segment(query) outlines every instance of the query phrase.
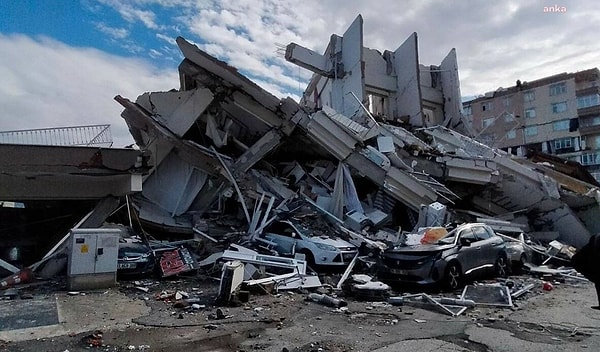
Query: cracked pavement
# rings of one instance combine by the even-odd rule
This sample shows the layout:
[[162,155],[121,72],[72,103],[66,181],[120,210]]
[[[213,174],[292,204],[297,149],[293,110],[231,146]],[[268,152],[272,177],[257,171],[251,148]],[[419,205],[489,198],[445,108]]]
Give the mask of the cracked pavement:
[[[286,351],[396,351],[401,350],[420,351],[491,351],[495,352],[514,351],[594,351],[600,346],[600,312],[590,309],[595,303],[595,294],[591,283],[569,282],[557,285],[552,291],[537,290],[516,301],[516,309],[485,307],[470,308],[461,316],[451,317],[429,310],[407,306],[392,306],[387,303],[356,301],[349,297],[347,310],[336,309],[306,301],[304,293],[290,292],[273,295],[252,295],[249,302],[237,307],[216,307],[211,302],[215,288],[214,284],[182,281],[168,282],[171,287],[194,286],[207,299],[201,310],[187,311],[173,307],[171,303],[153,299],[159,288],[147,293],[134,290],[125,283],[117,289],[72,297],[61,293],[54,293],[59,303],[60,324],[52,326],[0,332],[0,351],[38,352],[42,351],[119,351],[136,350],[159,351],[258,351],[275,352]],[[103,330],[103,346],[91,347],[83,342],[86,334],[97,329]],[[216,309],[221,309],[225,317],[215,318]]]

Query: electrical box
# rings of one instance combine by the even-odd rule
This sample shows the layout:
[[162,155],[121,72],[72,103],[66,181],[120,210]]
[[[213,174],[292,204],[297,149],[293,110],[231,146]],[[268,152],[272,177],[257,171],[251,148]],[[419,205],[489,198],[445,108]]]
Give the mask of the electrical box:
[[121,229],[95,228],[77,228],[71,229],[70,238],[70,250],[68,260],[68,285],[70,290],[93,289],[111,287],[116,285],[116,279],[118,255],[118,244],[121,233]]

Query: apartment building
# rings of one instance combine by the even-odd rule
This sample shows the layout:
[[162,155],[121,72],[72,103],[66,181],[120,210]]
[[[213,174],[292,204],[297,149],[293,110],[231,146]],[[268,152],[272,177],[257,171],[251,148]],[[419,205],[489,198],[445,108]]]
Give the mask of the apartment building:
[[469,123],[476,139],[492,147],[503,149],[517,155],[525,155],[530,151],[543,152],[583,164],[596,180],[600,182],[600,71],[596,68],[573,73],[563,73],[528,82],[517,81],[515,86],[508,88],[501,88],[470,101],[463,103],[463,113],[465,121]]

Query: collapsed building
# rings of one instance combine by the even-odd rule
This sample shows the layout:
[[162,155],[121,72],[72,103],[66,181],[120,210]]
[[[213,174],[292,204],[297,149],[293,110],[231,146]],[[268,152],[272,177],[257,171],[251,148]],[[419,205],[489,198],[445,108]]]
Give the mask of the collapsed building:
[[[333,229],[362,243],[391,238],[424,226],[441,226],[450,222],[483,221],[498,230],[517,229],[547,240],[556,239],[577,247],[585,245],[591,233],[600,232],[597,215],[599,198],[597,187],[557,171],[550,162],[536,163],[488,147],[468,137],[470,126],[462,119],[457,57],[453,48],[438,66],[420,64],[416,32],[395,50],[381,52],[363,46],[363,19],[359,15],[342,36],[333,35],[323,55],[294,43],[287,45],[285,59],[314,73],[299,103],[290,98],[278,99],[225,63],[216,59],[180,37],[176,41],[184,57],[179,66],[180,88],[172,91],[143,93],[134,101],[120,96],[114,97],[124,108],[122,116],[140,150],[112,151],[87,150],[81,155],[72,155],[68,170],[53,169],[59,183],[73,180],[75,187],[27,186],[32,180],[43,181],[44,171],[33,171],[27,163],[16,165],[12,156],[0,160],[13,171],[3,176],[20,187],[1,186],[0,199],[15,201],[26,199],[51,200],[71,199],[102,200],[88,225],[95,228],[119,206],[109,199],[126,195],[144,231],[187,237],[198,236],[216,242],[225,237],[235,242],[252,241],[275,219],[301,213],[307,207],[333,225]],[[329,236],[329,228],[315,226],[313,230]],[[108,154],[115,154],[122,163],[113,166]],[[93,180],[103,187],[86,187],[86,180]],[[60,190],[71,192],[66,194],[47,194]]]
[[540,166],[487,147],[464,135],[470,129],[462,120],[457,60],[454,48],[439,66],[425,66],[418,62],[417,36],[413,33],[397,50],[381,53],[363,46],[362,17],[358,16],[342,37],[333,35],[323,56],[295,43],[287,45],[286,59],[315,73],[299,104],[289,98],[279,100],[230,67],[181,38],[176,40],[185,58],[179,66],[180,89],[176,91],[145,93],[134,102],[119,96],[115,98],[125,109],[123,115],[138,145],[152,155],[150,164],[155,166],[144,179],[143,191],[134,198],[140,217],[146,224],[171,231],[190,233],[206,226],[207,214],[238,212],[248,225],[248,236],[260,229],[273,210],[291,210],[295,201],[307,203],[331,219],[354,231],[375,230],[383,226],[410,231],[415,227],[425,225],[428,204],[437,203],[449,211],[437,224],[467,215],[474,220],[497,219],[488,221],[498,226],[512,226],[578,246],[585,244],[591,232],[597,232],[598,191],[593,185],[553,171],[551,165]]

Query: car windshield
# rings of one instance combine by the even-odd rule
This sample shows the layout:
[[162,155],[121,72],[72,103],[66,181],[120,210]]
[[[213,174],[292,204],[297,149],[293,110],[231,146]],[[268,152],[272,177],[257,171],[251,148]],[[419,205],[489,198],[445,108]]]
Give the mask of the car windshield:
[[434,243],[435,244],[451,244],[455,243],[455,242],[457,231],[455,228],[454,230],[453,230],[449,232]]
[[311,237],[313,236],[312,234],[307,228],[300,224],[296,223],[294,225],[296,228],[300,233],[300,235],[307,237]]

